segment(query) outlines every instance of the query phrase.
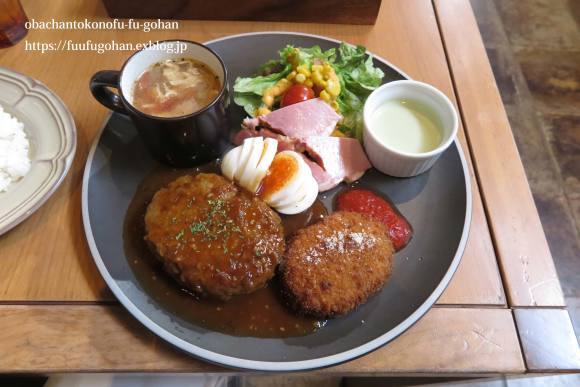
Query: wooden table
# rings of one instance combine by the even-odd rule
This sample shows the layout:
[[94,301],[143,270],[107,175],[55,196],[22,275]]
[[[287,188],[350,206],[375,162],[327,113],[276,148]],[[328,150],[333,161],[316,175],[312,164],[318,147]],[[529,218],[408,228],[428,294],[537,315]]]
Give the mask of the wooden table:
[[[204,41],[240,32],[282,30],[312,33],[360,44],[396,65],[415,79],[433,84],[456,102],[462,117],[461,143],[470,165],[473,190],[473,217],[470,236],[463,260],[448,289],[424,318],[392,343],[360,359],[317,372],[349,374],[442,374],[465,375],[579,370],[580,356],[552,260],[473,14],[467,0],[384,0],[375,26],[281,23],[181,21],[179,30],[150,32],[105,30],[99,31],[58,30],[30,31],[26,39],[30,42],[58,42],[65,39],[77,42],[138,42],[176,38]],[[72,112],[78,129],[78,148],[74,164],[63,185],[45,205],[20,226],[0,238],[0,372],[139,371],[216,372],[225,370],[180,353],[143,328],[114,299],[93,264],[82,229],[80,207],[81,181],[88,150],[108,112],[91,97],[87,80],[99,69],[119,69],[129,52],[32,52],[23,43],[0,52],[0,64],[43,81],[62,98]],[[99,0],[42,2],[30,0],[22,2],[30,18],[38,20],[108,20]]]

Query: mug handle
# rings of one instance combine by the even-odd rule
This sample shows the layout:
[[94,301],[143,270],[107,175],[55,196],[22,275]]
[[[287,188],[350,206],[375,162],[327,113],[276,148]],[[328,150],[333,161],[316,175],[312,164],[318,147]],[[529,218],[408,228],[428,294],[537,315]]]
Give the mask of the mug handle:
[[124,114],[129,114],[123,105],[120,96],[109,89],[112,88],[119,90],[119,78],[120,72],[115,70],[105,70],[97,72],[93,75],[90,81],[90,89],[92,94],[96,100],[106,107],[116,112]]

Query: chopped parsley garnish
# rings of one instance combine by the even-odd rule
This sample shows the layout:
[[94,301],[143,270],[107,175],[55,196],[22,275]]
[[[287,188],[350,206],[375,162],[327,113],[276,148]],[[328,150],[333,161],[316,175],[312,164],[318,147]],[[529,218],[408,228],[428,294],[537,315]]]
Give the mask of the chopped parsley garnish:
[[193,223],[190,226],[190,230],[192,234],[194,233],[201,232],[206,233],[208,232],[205,220],[201,222]]
[[[241,232],[241,230],[228,215],[226,203],[223,199],[212,199],[206,200],[210,207],[206,214],[206,218],[204,220],[196,222],[190,224],[189,228],[192,234],[201,233],[204,241],[209,241],[216,240],[220,236],[224,239],[228,239],[230,236],[232,231],[237,232]],[[224,252],[227,253],[227,248],[224,247]]]

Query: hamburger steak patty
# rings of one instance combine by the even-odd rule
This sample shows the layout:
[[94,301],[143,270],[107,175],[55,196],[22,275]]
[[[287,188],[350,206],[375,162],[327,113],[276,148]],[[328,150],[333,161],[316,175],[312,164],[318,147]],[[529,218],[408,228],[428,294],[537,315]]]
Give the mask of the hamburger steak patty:
[[145,217],[146,239],[162,262],[165,270],[185,287],[199,295],[207,295],[226,300],[235,295],[250,293],[264,286],[273,275],[286,247],[280,217],[262,201],[219,175],[201,173],[194,176],[188,175],[178,178],[156,193],[147,209]]
[[281,279],[285,293],[294,308],[306,314],[323,318],[346,314],[364,302],[381,288],[391,274],[394,249],[384,226],[379,222],[353,212],[339,211],[308,227],[298,231],[288,245],[281,268]]

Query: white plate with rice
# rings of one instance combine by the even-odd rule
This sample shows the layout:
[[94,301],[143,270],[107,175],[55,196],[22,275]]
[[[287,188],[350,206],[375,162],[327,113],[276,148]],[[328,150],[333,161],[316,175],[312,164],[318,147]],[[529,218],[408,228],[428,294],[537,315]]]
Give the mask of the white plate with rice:
[[76,130],[73,118],[63,102],[42,83],[19,73],[0,67],[0,235],[5,233],[27,218],[47,200],[60,184],[66,175],[74,157],[76,146]]

